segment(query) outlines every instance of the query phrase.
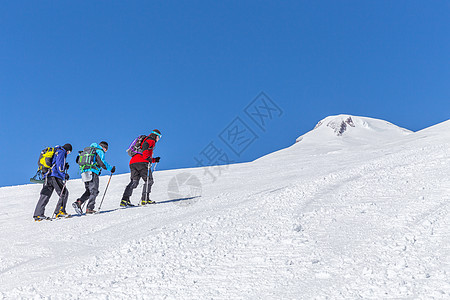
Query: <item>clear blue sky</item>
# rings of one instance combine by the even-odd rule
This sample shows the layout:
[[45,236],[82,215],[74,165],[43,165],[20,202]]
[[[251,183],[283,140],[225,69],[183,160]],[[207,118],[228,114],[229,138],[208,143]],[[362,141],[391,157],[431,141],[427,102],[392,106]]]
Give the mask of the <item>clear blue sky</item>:
[[[329,115],[344,113],[384,119],[415,131],[449,119],[450,108],[450,1],[235,1],[1,1],[0,6],[0,96],[1,106],[0,135],[1,163],[0,186],[26,184],[35,172],[37,158],[42,147],[71,143],[77,151],[93,142],[108,141],[111,146],[105,158],[122,173],[129,172],[126,148],[133,138],[158,127],[164,136],[157,146],[156,155],[162,157],[159,170],[197,166],[196,158],[212,141],[216,148],[228,153],[232,161],[245,162],[293,144],[297,137],[313,128],[317,121]],[[249,119],[244,110],[260,92],[265,92],[284,113],[268,120],[263,130]],[[219,136],[237,117],[249,127],[256,136],[245,150],[232,153]],[[78,177],[74,153],[69,156],[71,178]]]

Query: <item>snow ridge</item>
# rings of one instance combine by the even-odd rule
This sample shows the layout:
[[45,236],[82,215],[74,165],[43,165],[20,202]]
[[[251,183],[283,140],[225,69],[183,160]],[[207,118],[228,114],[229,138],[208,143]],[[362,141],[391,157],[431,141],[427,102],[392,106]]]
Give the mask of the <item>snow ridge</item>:
[[353,116],[349,115],[339,115],[337,116],[330,116],[318,122],[313,130],[297,138],[296,142],[305,141],[310,141],[314,143],[320,143],[328,142],[331,140],[338,141],[342,141],[344,137],[351,140],[350,144],[355,144],[355,140],[360,140],[364,144],[370,144],[376,142],[392,140],[402,138],[412,132],[386,121],[364,117]]

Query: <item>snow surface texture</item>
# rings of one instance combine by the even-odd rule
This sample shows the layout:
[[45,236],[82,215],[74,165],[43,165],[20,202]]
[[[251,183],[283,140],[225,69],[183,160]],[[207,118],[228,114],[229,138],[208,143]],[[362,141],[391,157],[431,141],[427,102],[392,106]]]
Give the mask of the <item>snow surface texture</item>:
[[[155,182],[152,198],[160,203],[152,206],[118,209],[120,198],[129,178],[128,174],[113,176],[100,214],[53,221],[32,222],[32,214],[41,188],[38,184],[0,188],[0,299],[126,299],[286,299],[425,298],[450,299],[450,200],[450,120],[413,134],[384,121],[352,116],[326,117],[315,130],[304,135],[299,143],[250,163],[229,165],[214,183],[202,168],[154,172]],[[201,197],[190,199],[200,188],[167,189],[176,182],[195,182],[201,181]],[[81,180],[70,180],[69,185],[69,204],[83,193]],[[109,176],[102,176],[98,206]],[[51,215],[57,199],[54,195],[47,207],[47,214]],[[131,200],[137,204],[140,192],[140,186]]]

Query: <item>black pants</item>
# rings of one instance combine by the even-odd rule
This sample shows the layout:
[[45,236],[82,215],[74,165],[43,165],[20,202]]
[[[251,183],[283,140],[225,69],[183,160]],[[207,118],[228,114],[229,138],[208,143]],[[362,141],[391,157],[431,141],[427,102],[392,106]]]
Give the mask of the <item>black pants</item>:
[[[154,183],[151,170],[147,169],[152,165],[142,162],[136,163],[130,165],[131,176],[131,180],[124,191],[122,199],[129,201],[134,189],[138,186],[141,177],[144,181],[144,184],[142,192],[141,200],[145,200],[150,199],[149,195],[151,191],[151,187]],[[147,188],[148,185],[148,190]]]
[[92,172],[92,180],[84,183],[85,185],[85,191],[82,196],[78,199],[77,200],[81,202],[82,205],[86,200],[90,199],[87,205],[87,209],[92,210],[94,210],[95,206],[95,200],[99,193],[99,177],[96,173]]
[[57,214],[60,210],[66,213],[65,209],[68,197],[68,192],[67,187],[64,186],[64,182],[59,177],[48,176],[45,181],[42,189],[40,193],[40,197],[37,204],[35,209],[34,216],[43,216],[45,212],[45,208],[49,201],[52,194],[55,189],[56,192],[60,197],[55,209],[55,214]]

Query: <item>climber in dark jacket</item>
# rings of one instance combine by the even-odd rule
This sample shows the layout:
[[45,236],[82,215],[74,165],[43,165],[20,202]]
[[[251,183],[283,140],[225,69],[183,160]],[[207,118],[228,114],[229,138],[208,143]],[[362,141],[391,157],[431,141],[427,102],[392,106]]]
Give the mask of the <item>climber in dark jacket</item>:
[[46,206],[54,190],[60,197],[54,212],[57,218],[71,216],[67,214],[65,209],[68,197],[68,191],[65,182],[69,179],[69,175],[66,173],[69,167],[69,166],[66,162],[66,157],[72,150],[72,144],[65,144],[63,147],[57,146],[52,159],[52,166],[49,172],[44,175],[44,182],[43,187],[40,193],[40,197],[36,206],[33,218],[37,221],[48,218],[44,215]]

